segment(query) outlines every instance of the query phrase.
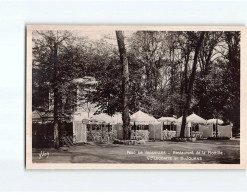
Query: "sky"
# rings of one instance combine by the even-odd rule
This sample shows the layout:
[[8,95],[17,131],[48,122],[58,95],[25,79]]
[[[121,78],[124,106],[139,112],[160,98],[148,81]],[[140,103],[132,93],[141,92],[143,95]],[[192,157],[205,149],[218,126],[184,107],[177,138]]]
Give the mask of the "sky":
[[[103,39],[108,42],[112,44],[117,46],[116,33],[116,31],[105,31],[98,30],[100,31],[73,31],[73,34],[79,36],[83,37],[87,37],[89,40],[98,41],[102,39]],[[131,36],[135,31],[124,31],[124,36],[127,37]]]

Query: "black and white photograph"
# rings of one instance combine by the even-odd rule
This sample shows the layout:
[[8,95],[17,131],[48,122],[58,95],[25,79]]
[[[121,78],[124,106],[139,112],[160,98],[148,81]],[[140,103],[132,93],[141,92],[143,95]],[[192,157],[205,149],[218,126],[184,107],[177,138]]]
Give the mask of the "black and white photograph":
[[203,192],[232,193],[247,191],[247,30],[247,0],[92,0],[0,0],[0,82],[0,191],[4,193],[48,192],[53,194],[60,193],[107,194],[114,193],[153,194],[158,192],[190,194]]
[[45,168],[49,166],[53,168],[73,168],[74,164],[78,168],[107,166],[106,168],[151,168],[194,168],[207,168],[206,164],[218,168],[243,168],[240,144],[243,129],[240,129],[240,90],[242,35],[244,28],[224,27],[201,27],[181,28],[126,26],[122,28],[117,26],[83,26],[27,25],[26,120],[27,168]]

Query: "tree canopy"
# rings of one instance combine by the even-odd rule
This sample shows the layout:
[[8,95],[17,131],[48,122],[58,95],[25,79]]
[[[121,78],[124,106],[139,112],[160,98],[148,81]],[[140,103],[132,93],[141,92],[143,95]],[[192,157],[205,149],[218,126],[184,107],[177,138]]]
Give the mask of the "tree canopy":
[[[188,113],[194,112],[206,119],[217,117],[234,124],[235,128],[239,130],[240,122],[240,32],[229,32],[215,31],[205,32],[199,50],[197,45],[202,32],[180,31],[167,32],[163,31],[134,31],[125,35],[125,40],[129,71],[129,109],[131,113],[141,110],[156,117],[177,115],[179,118],[183,113],[184,106],[186,102],[186,95],[190,87],[191,76],[194,70],[195,81],[191,88],[191,100],[188,106]],[[122,68],[116,38],[105,36],[98,40],[77,35],[69,31],[35,31],[33,35],[33,109],[41,108],[45,110],[49,104],[47,96],[54,85],[54,70],[56,73],[56,81],[58,86],[59,112],[71,116],[76,100],[73,94],[73,79],[89,76],[95,77],[98,82],[97,89],[93,92],[91,101],[97,104],[98,112],[104,112],[110,115],[121,112],[122,104]],[[54,44],[57,44],[57,68],[55,71],[53,66],[54,58]],[[198,48],[197,61],[195,62],[195,57]]]

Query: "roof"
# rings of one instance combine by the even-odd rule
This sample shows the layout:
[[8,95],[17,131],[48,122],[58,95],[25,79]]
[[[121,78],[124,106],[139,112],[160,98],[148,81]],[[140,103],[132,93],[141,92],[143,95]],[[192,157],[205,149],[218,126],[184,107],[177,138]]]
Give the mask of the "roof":
[[156,119],[152,116],[139,110],[139,111],[130,116],[130,121],[133,122],[139,123],[142,124],[156,123],[158,122],[157,119]]
[[101,113],[97,115],[94,115],[89,119],[95,122],[98,122],[111,123],[113,122],[112,117],[108,115],[105,113]]
[[89,113],[89,118],[88,116],[88,112],[81,112],[77,111],[79,112],[74,113],[74,121],[81,121],[85,119],[90,121],[91,122],[100,123],[104,122],[105,123],[109,123],[114,124],[123,123],[122,120],[122,114],[120,113],[118,113],[112,116],[107,115],[106,113],[102,113],[95,115],[94,116],[92,112]]
[[[206,120],[197,115],[193,113],[194,114],[189,115],[186,119],[186,122],[190,122],[194,123],[203,124],[207,122]],[[177,122],[183,123],[182,122],[182,115],[178,120],[177,118]]]
[[176,122],[178,120],[176,118],[172,117],[162,117],[158,119],[158,121],[163,122],[170,122],[168,123],[172,122]]
[[207,120],[207,123],[210,124],[216,124],[217,122],[217,120],[218,120],[218,124],[223,124],[223,121],[221,119],[214,119],[215,118]]
[[35,110],[32,112],[32,119],[41,119],[41,115],[42,115],[39,111]]

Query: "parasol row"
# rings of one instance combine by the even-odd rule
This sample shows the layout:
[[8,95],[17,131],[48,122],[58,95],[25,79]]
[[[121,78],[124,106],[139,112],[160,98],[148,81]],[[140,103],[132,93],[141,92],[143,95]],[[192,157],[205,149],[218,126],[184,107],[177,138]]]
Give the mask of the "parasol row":
[[[151,124],[156,124],[161,122],[169,124],[174,123],[182,123],[182,115],[181,117],[177,119],[173,117],[162,117],[156,120],[153,116],[143,112],[139,110],[139,111],[135,113],[130,116],[130,123],[133,124],[142,124],[146,125]],[[97,115],[93,115],[90,117],[82,116],[83,120],[82,118],[83,123],[107,123],[114,124],[123,123],[122,121],[122,117],[121,113],[118,113],[112,116],[110,116],[105,113],[101,113]],[[196,124],[216,124],[218,120],[218,124],[223,124],[223,121],[219,119],[211,119],[207,120],[207,121],[201,117],[193,113],[186,118],[186,123],[190,122]]]
[[[218,120],[218,124],[221,124],[219,125],[223,124],[223,121],[219,119],[211,119],[207,120],[206,120],[199,116],[193,113],[194,114],[189,115],[186,119],[186,122],[190,122],[196,124],[216,124],[217,122],[217,120]],[[182,115],[178,120],[177,118],[177,123],[182,123]]]
[[93,115],[90,117],[86,117],[85,115],[82,119],[82,122],[86,124],[91,123],[101,123],[106,124],[110,123],[111,124],[115,124],[122,123],[122,115],[119,113],[116,114],[112,116],[107,115],[109,114],[103,113],[101,113],[97,115]]

